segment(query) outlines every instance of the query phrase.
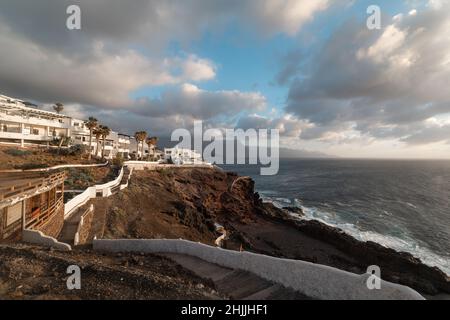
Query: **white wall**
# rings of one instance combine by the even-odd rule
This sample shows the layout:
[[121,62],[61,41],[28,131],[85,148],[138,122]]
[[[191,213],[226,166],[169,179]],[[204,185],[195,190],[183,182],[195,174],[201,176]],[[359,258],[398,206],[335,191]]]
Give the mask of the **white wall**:
[[55,238],[47,236],[40,231],[32,230],[28,230],[26,229],[22,231],[22,240],[27,243],[50,247],[60,250],[65,251],[71,251],[72,249],[70,245],[64,243],[58,242]]
[[111,189],[119,185],[123,177],[124,172],[124,168],[122,168],[118,177],[114,180],[105,184],[93,186],[88,188],[82,193],[78,195],[65,204],[65,219],[66,219],[79,208],[87,203],[91,199],[96,198],[97,194],[101,192],[103,197],[108,197],[112,195]]
[[410,300],[423,300],[422,296],[415,291],[408,287],[383,281],[380,290],[368,290],[366,283],[369,275],[357,275],[334,268],[302,261],[283,259],[246,252],[231,251],[183,240],[94,240],[93,246],[95,251],[118,252],[170,253],[183,254],[199,258],[205,261],[226,267],[251,272],[265,279],[284,285],[315,299],[350,300],[358,299],[363,300],[381,299]]

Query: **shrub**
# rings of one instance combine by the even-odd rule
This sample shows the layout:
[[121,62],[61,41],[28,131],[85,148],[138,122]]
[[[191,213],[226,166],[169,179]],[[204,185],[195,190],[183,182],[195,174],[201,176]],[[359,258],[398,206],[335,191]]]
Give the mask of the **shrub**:
[[27,170],[40,169],[47,168],[48,166],[47,164],[43,163],[25,163],[25,164],[14,166],[15,169]]
[[112,163],[114,166],[121,167],[123,166],[124,162],[123,156],[121,154],[117,154],[113,160]]
[[73,145],[75,146],[71,146],[68,150],[68,154],[71,156],[82,156],[82,155],[87,153],[89,147],[84,145]]
[[7,154],[11,156],[27,156],[33,154],[33,152],[28,150],[12,149],[8,149],[4,151]]

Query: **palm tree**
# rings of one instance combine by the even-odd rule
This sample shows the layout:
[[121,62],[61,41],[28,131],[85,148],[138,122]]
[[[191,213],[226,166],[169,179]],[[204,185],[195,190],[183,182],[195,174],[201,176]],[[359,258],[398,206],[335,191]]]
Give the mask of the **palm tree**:
[[[156,137],[151,137],[147,139],[146,142],[149,148],[149,158],[150,156],[150,150],[154,150],[154,149],[158,142],[158,138]],[[152,152],[153,154],[153,151]]]
[[[58,156],[60,153],[63,145],[65,145],[69,146],[71,140],[70,137],[65,136],[62,132],[59,137],[60,138],[56,138],[56,140],[58,144],[58,152],[57,150]],[[55,133],[56,135],[56,132]]]
[[93,131],[93,135],[94,135],[96,139],[96,144],[95,155],[97,158],[99,151],[100,139],[101,139],[103,132],[101,127],[95,127]]
[[111,129],[109,127],[105,126],[101,126],[102,135],[101,136],[103,141],[102,146],[102,159],[104,159],[105,143],[106,137],[110,135],[111,131]]
[[136,132],[134,135],[134,137],[136,141],[136,160],[140,159],[139,158],[139,153],[140,137],[140,132]]
[[88,117],[90,118],[86,121],[85,122],[85,126],[89,129],[90,133],[89,140],[89,160],[91,160],[92,152],[92,141],[93,131],[98,125],[98,121],[97,119],[93,117]]
[[58,102],[59,103],[56,103],[53,107],[53,109],[58,113],[56,114],[60,114],[64,109],[64,105],[63,104]]
[[137,157],[139,157],[139,148],[142,143],[142,151],[141,158],[143,158],[144,152],[144,141],[146,140],[147,136],[147,132],[143,131],[138,131],[140,132],[136,132],[134,136],[136,140],[137,146]]

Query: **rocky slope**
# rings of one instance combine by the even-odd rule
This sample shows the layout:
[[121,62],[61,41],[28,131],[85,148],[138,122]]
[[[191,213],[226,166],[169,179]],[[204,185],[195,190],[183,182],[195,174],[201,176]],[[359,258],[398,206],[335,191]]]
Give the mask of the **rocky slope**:
[[[27,300],[31,299],[44,300],[77,300],[81,299],[122,300],[135,299],[139,300],[156,299],[216,299],[221,298],[214,288],[213,284],[200,278],[168,259],[148,254],[122,254],[116,255],[95,253],[87,250],[68,252],[62,252],[26,245],[0,245],[0,300],[7,299]],[[78,265],[81,269],[81,290],[67,290],[67,268],[72,265]]]
[[228,234],[228,240],[223,244],[226,248],[236,250],[242,249],[282,257],[304,260],[331,266],[357,273],[364,273],[369,265],[377,265],[381,267],[383,279],[407,285],[427,294],[450,293],[450,285],[449,278],[437,268],[428,267],[409,254],[397,252],[374,243],[362,243],[339,230],[314,221],[293,221],[285,211],[262,202],[258,194],[254,192],[254,183],[252,179],[216,169],[184,169],[180,168],[149,172],[137,172],[131,180],[130,187],[117,195],[108,199],[97,200],[94,234],[108,238],[181,238],[212,244],[220,235],[216,230],[216,223],[224,226]]

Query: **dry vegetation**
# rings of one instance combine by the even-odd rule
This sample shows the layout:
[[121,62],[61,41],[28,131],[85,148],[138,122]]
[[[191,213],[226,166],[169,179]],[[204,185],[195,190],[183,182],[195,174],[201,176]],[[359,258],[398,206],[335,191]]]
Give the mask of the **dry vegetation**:
[[85,155],[77,150],[72,150],[72,152],[62,151],[59,155],[57,150],[53,149],[24,149],[16,147],[8,147],[0,146],[0,170],[29,169],[34,169],[66,164],[87,164],[98,163],[102,161],[93,160],[89,161]]
[[[121,300],[136,299],[140,300],[161,299],[216,299],[220,297],[211,283],[196,276],[170,260],[155,255],[141,254],[101,254],[88,251],[59,252],[44,248],[18,244],[13,246],[0,246],[0,299],[9,299],[26,300],[30,299],[49,300],[78,300],[82,299]],[[66,282],[69,276],[66,271],[70,265],[78,265],[81,269],[81,290],[68,291]]]

